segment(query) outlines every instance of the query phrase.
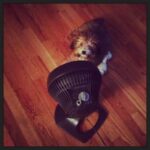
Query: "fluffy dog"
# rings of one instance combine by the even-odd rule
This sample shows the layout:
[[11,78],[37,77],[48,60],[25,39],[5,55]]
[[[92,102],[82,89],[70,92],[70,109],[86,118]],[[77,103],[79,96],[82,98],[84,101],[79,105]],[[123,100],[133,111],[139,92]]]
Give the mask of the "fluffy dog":
[[109,34],[106,27],[105,22],[103,18],[99,18],[92,20],[85,23],[76,29],[69,35],[69,39],[71,43],[70,45],[70,49],[73,50],[74,60],[78,60],[89,61],[95,64],[98,68],[102,75],[107,71],[107,60],[111,58],[112,56],[111,51],[110,53],[111,46],[111,42]]

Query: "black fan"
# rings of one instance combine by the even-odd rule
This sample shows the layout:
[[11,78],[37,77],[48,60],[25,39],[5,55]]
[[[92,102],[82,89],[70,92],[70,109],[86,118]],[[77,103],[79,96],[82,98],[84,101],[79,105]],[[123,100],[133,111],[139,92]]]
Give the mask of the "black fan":
[[[56,123],[75,137],[82,141],[83,142],[85,142],[94,134],[104,121],[107,115],[107,112],[101,107],[99,105],[98,99],[101,82],[101,75],[99,71],[95,65],[90,62],[86,61],[75,61],[73,62],[67,63],[58,67],[49,74],[48,81],[48,91],[53,98],[57,101],[58,101],[59,105],[57,105],[55,113],[55,119]],[[82,122],[83,122],[84,118],[90,114],[95,111],[99,112],[99,116],[98,120],[95,125],[92,129],[86,132],[82,132],[79,127]]]

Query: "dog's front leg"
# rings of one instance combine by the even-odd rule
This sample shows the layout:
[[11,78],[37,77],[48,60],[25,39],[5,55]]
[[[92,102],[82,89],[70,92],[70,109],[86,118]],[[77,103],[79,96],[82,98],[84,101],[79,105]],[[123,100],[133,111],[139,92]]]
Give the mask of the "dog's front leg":
[[106,54],[108,55],[105,55],[104,59],[102,61],[102,63],[101,63],[97,66],[99,71],[100,71],[101,75],[104,75],[107,71],[107,61],[112,58],[112,53],[110,51]]

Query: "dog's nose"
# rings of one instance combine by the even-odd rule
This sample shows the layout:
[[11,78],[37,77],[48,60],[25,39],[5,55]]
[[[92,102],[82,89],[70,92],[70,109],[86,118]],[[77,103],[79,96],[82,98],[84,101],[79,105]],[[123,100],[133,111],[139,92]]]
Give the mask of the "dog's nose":
[[82,51],[82,55],[83,53],[85,56],[86,52],[87,51]]

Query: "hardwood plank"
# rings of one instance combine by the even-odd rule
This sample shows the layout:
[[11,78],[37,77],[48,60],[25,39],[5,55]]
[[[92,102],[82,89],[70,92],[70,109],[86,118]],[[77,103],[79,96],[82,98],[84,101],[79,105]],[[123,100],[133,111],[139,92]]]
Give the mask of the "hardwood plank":
[[6,127],[5,125],[4,127],[4,138],[3,145],[10,146],[14,146],[15,145]]
[[[19,127],[21,131],[23,135],[23,136],[27,142],[23,144],[27,145],[25,144],[34,145],[38,143],[39,145],[43,144],[40,142],[40,140],[37,134],[32,126],[32,123],[31,125],[30,121],[26,115],[26,114],[22,108],[18,98],[17,97],[12,88],[9,82],[5,76],[4,78],[4,83],[5,81],[4,89],[6,88],[8,90],[4,90],[5,92],[4,91],[5,99],[5,100],[9,108],[11,112],[9,112],[9,114],[7,114],[8,113],[7,111],[6,114],[5,115],[7,116],[7,119],[10,119],[7,115],[13,115],[11,114],[15,115],[14,118],[17,118],[16,123],[18,127],[18,129]],[[15,121],[12,121],[12,125],[14,122]],[[6,121],[9,123],[9,120]],[[11,131],[13,129],[12,127]],[[30,134],[27,133],[29,132]],[[6,117],[5,118],[6,120]]]

